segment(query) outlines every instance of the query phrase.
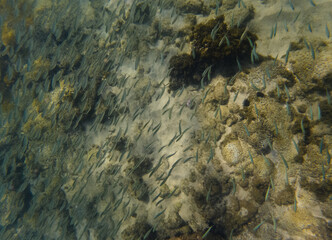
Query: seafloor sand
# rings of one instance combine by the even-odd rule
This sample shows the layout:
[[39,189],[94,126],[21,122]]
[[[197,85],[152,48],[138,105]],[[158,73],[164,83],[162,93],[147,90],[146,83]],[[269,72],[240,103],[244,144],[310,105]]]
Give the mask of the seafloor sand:
[[332,136],[332,105],[331,101],[332,81],[332,0],[326,0],[242,0],[125,0],[81,0],[28,0],[0,0],[0,124],[0,239],[275,239],[332,239],[332,177],[330,167]]

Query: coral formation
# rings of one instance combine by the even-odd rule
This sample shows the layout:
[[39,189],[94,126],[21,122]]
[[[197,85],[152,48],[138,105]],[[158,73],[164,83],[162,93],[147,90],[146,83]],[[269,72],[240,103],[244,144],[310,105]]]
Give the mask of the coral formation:
[[[186,53],[173,56],[170,60],[170,83],[169,87],[171,90],[175,90],[185,85],[193,84],[197,85],[203,82],[204,84],[210,81],[211,75],[211,71],[217,68],[221,68],[223,73],[228,75],[233,74],[238,70],[236,66],[237,59],[241,59],[241,61],[248,62],[250,54],[258,37],[252,33],[247,28],[239,27],[228,28],[224,21],[224,16],[221,15],[204,23],[202,23],[192,26],[192,31],[189,36],[192,47],[192,51],[191,55]],[[202,72],[210,66],[210,71],[206,77]]]

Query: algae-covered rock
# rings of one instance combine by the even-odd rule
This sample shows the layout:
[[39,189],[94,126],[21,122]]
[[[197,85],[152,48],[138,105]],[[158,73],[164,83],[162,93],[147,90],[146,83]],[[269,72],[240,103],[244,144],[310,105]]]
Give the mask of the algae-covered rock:
[[226,213],[223,219],[222,220],[223,225],[227,230],[231,231],[231,229],[238,229],[243,225],[249,222],[256,214],[258,210],[258,207],[251,201],[243,200],[239,200],[234,197],[231,197],[227,200],[229,200],[229,204],[227,208]]
[[[306,238],[311,240],[318,239],[329,239],[329,233],[326,228],[327,228],[327,223],[321,218],[315,218],[310,208],[302,208],[295,211],[285,211],[281,217],[278,225],[283,229],[287,229],[288,234],[296,236],[300,239]],[[306,231],[302,231],[305,227]]]
[[232,9],[238,4],[238,0],[223,0],[222,3],[222,8],[226,9],[227,10]]
[[[253,6],[248,2],[246,3],[246,7],[243,7],[243,6],[243,2],[240,2],[236,0],[227,0],[222,2],[221,10],[226,10],[225,13],[225,23],[229,26],[240,26],[242,27],[247,25],[249,21],[253,19],[254,17],[255,10]],[[242,6],[239,7],[239,3]]]
[[[215,86],[211,86],[211,89],[209,93],[206,98],[206,102],[210,102],[217,105],[225,105],[228,103],[230,96],[228,91],[227,90],[225,91],[226,82],[222,83],[222,80],[224,79],[218,78],[216,80],[216,84]],[[223,114],[222,116],[224,116]]]
[[[306,93],[311,93],[314,91],[319,91],[326,88],[331,89],[332,87],[331,83],[332,71],[332,58],[331,60],[332,52],[332,48],[329,46],[319,46],[320,53],[316,55],[317,60],[313,61],[312,57],[309,51],[303,45],[302,49],[292,52],[293,57],[292,55],[291,59],[295,59],[292,62],[292,67],[295,75],[298,77],[302,84],[300,86],[302,91]],[[321,45],[318,42],[317,45]]]
[[178,10],[184,13],[202,14],[206,14],[207,13],[207,9],[204,8],[204,2],[201,0],[181,0],[175,2],[175,5]]
[[243,161],[243,158],[242,153],[244,152],[241,145],[239,141],[231,141],[226,144],[222,144],[222,154],[224,158],[229,165],[233,165]]
[[294,204],[294,200],[295,196],[294,190],[291,186],[287,185],[285,188],[280,191],[276,193],[276,195],[274,199],[274,202],[278,205],[287,205]]
[[177,232],[182,232],[183,234],[183,230],[181,230],[186,224],[184,220],[180,217],[178,213],[179,209],[173,209],[169,212],[168,216],[165,221],[165,225],[168,229],[172,229],[175,230],[175,235],[176,233]]
[[[195,67],[194,60],[189,54],[182,54],[177,56],[173,56],[170,60],[170,66],[174,67],[174,68],[171,72],[171,74],[172,78],[177,79],[182,79],[178,81],[175,80],[171,82],[170,83],[170,88],[173,89],[178,89],[184,85],[184,84],[188,84],[187,85],[191,82],[193,77],[192,73],[195,71]],[[196,77],[199,78],[199,76]]]
[[315,193],[316,197],[324,202],[332,192],[332,176],[328,173],[332,170],[326,165],[325,161],[320,153],[319,146],[314,144],[310,144],[307,148],[307,152],[304,156],[304,160],[302,164],[301,173],[300,183],[303,188]]
[[[149,225],[144,218],[141,218],[134,223],[136,224],[130,225],[123,230],[121,235],[123,240],[138,239],[139,239],[143,237],[143,236],[153,227]],[[152,231],[150,231],[150,233],[146,239],[150,240],[155,239],[156,239],[156,233]]]
[[[194,85],[202,85],[208,82],[210,82],[211,72],[213,73],[214,65],[222,66],[224,74],[233,75],[238,69],[234,68],[237,64],[238,59],[248,59],[251,51],[251,44],[255,44],[257,37],[247,29],[243,28],[234,28],[228,29],[224,21],[224,16],[221,15],[206,22],[195,25],[189,37],[192,45],[192,51],[191,55],[187,54],[182,54],[173,56],[170,62],[169,68],[171,69],[170,76],[170,90],[175,90],[179,88],[183,85],[193,84]],[[207,71],[203,77],[202,74],[205,71]]]
[[267,178],[262,178],[255,176],[251,184],[251,194],[254,199],[258,204],[262,204],[265,200],[266,191],[267,191],[269,184],[269,179]]

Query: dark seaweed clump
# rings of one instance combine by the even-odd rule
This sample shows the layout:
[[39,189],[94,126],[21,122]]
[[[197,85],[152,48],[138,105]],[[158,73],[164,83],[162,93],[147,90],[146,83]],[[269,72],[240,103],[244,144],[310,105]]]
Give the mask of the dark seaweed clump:
[[[206,68],[212,65],[212,69],[217,67],[220,68],[223,74],[230,76],[234,74],[239,70],[236,58],[241,63],[249,62],[250,60],[251,52],[257,38],[257,36],[249,31],[246,32],[245,37],[242,36],[246,29],[242,27],[236,27],[228,29],[226,24],[224,22],[224,16],[222,15],[205,23],[202,23],[192,27],[193,29],[190,35],[190,39],[192,44],[192,54],[182,54],[174,56],[170,59],[170,90],[175,90],[180,88],[183,86],[200,84],[202,78],[202,74]],[[217,30],[215,34],[213,40],[211,32]],[[205,83],[209,80],[206,76],[203,83]]]

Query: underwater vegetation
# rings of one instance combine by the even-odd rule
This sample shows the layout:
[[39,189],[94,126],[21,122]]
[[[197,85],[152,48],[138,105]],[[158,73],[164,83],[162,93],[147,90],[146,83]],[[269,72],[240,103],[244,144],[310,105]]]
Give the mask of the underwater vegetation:
[[182,54],[173,56],[170,60],[170,81],[169,88],[172,90],[176,90],[185,85],[193,84],[198,85],[204,85],[211,81],[211,75],[216,68],[221,69],[225,74],[230,75],[242,70],[241,64],[238,60],[248,62],[250,54],[253,53],[258,62],[258,56],[255,50],[255,41],[257,40],[257,36],[251,33],[248,28],[234,26],[230,28],[224,22],[224,16],[221,15],[213,19],[212,19],[205,23],[201,23],[193,26],[189,38],[191,41],[192,47],[191,54],[182,53]]
[[332,115],[332,91],[331,0],[314,1],[192,0],[104,0],[90,1],[70,0],[0,0],[0,239],[105,239],[109,240],[132,239],[148,240],[181,239],[330,239],[332,235],[332,177],[331,173]]

